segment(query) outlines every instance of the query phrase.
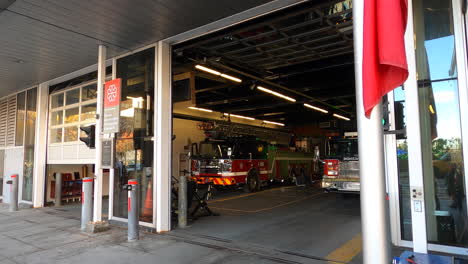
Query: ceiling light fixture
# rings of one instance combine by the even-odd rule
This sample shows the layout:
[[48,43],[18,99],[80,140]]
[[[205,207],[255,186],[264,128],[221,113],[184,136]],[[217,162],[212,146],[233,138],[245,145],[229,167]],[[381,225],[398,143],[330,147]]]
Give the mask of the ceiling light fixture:
[[287,96],[271,90],[260,86],[257,86],[257,90],[258,89],[264,92],[269,93],[276,96],[287,100],[292,102],[296,102],[296,99],[292,98]]
[[328,111],[318,107],[310,105],[311,104],[304,103],[304,106],[308,108],[315,109],[313,110],[319,111],[324,113],[328,113]]
[[264,120],[263,122],[269,124],[271,124],[281,126],[285,126],[285,124],[277,122],[268,121]]
[[195,68],[218,76],[222,74],[221,73],[212,69],[199,65],[196,65]]
[[285,112],[275,112],[273,113],[266,113],[261,116],[272,116],[285,114]]
[[196,65],[195,68],[209,73],[214,75],[219,76],[232,81],[240,83],[242,82],[242,80],[236,77],[222,73],[204,66],[200,65]]
[[224,116],[228,116],[244,119],[251,120],[255,120],[255,118],[249,117],[238,115],[226,113],[224,113]]
[[348,121],[350,121],[350,119],[346,117],[336,114],[333,114],[333,116],[334,116],[341,119]]
[[211,112],[209,113],[214,112],[212,110],[208,109],[201,108],[195,107],[188,107],[189,109],[201,111],[206,112]]
[[235,82],[241,83],[242,81],[241,79],[225,74],[221,74],[220,76],[226,79],[228,79]]

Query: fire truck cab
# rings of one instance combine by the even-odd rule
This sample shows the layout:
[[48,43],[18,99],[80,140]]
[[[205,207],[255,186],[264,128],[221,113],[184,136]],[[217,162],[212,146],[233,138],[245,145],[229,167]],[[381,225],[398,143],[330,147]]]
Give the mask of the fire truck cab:
[[326,191],[360,193],[360,187],[358,145],[357,132],[347,132],[344,137],[329,138],[326,143],[325,149],[325,153],[323,161],[323,176],[321,185]]
[[191,162],[192,178],[200,184],[212,183],[216,186],[243,186],[246,192],[253,192],[259,190],[262,184],[273,181],[278,181],[283,182],[288,181],[293,182],[299,180],[304,181],[308,176],[313,159],[312,153],[298,152],[294,152],[287,149],[268,144],[267,142],[259,140],[254,137],[232,137],[220,140],[207,138],[205,141],[200,142],[198,151],[193,151],[194,153],[191,158]]

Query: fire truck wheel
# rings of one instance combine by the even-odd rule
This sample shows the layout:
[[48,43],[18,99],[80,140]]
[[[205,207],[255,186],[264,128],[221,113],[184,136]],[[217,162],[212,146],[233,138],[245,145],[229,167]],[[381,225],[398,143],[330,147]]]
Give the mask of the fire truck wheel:
[[256,170],[251,170],[248,175],[247,178],[246,183],[244,186],[244,191],[249,193],[252,192],[258,191],[260,183],[259,178],[259,176]]

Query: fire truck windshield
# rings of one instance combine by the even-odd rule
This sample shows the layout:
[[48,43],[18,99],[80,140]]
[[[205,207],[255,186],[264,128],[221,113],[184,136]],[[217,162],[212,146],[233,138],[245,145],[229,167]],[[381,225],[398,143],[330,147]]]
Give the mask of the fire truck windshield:
[[228,146],[224,144],[216,142],[201,142],[200,144],[200,148],[199,152],[200,156],[210,158],[223,158],[227,157],[227,154]]
[[329,157],[335,157],[343,159],[351,158],[353,159],[357,159],[358,157],[358,144],[357,139],[343,139],[339,140],[330,140],[328,143],[328,153],[327,153]]

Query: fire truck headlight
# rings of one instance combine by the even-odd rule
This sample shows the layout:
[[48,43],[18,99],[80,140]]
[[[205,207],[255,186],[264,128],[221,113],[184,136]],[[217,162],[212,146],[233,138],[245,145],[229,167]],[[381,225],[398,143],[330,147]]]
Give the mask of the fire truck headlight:
[[232,169],[232,161],[228,160],[222,160],[221,159],[220,164],[221,171],[226,172],[230,172]]

